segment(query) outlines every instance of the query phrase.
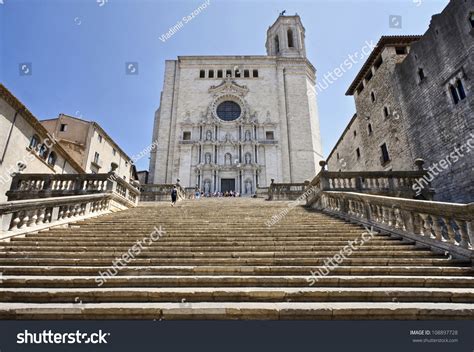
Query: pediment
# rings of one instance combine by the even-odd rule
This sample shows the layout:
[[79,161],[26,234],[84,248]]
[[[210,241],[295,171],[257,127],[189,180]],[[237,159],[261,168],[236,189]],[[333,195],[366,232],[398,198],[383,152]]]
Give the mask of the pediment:
[[209,92],[215,94],[236,94],[242,96],[243,96],[247,94],[249,90],[246,86],[243,86],[238,84],[230,78],[227,78],[222,81],[222,83],[216,86],[212,86],[209,88]]

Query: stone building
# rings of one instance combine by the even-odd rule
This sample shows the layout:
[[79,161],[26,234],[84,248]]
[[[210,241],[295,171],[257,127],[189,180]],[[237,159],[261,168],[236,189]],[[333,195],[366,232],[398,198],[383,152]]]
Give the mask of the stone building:
[[298,15],[292,16],[281,15],[267,31],[266,56],[181,56],[176,60],[166,61],[164,82],[160,106],[155,116],[153,138],[158,144],[151,154],[149,183],[161,184],[174,183],[178,178],[184,187],[199,187],[206,192],[235,190],[245,195],[253,194],[258,186],[268,186],[273,178],[277,182],[300,182],[313,178],[317,171],[319,162],[322,158],[318,112],[315,91],[316,70],[306,58],[305,43],[305,30]]
[[357,114],[354,115],[337,144],[328,157],[329,170],[356,171],[401,170],[410,170],[414,167],[413,163],[414,159],[410,152],[403,122],[404,117],[400,108],[396,88],[392,83],[392,79],[396,65],[403,61],[409,52],[411,43],[420,38],[416,36],[384,36],[379,41],[349,88],[346,94],[354,97]]
[[474,22],[474,0],[464,1],[452,0],[440,14],[433,16],[429,29],[420,40],[413,44],[411,52],[401,64],[396,67],[394,81],[399,93],[402,113],[406,116],[406,129],[413,155],[425,159],[425,168],[431,168],[430,175],[439,200],[463,202],[474,202]]
[[131,159],[105,131],[98,123],[81,119],[63,114],[60,114],[57,118],[40,121],[42,124],[50,133],[55,135],[59,143],[84,170],[87,173],[108,173],[111,169],[111,163],[117,164],[116,174],[128,181],[133,180],[133,169]]
[[[415,170],[414,159],[419,158],[425,159],[425,166],[430,172],[429,178],[436,193],[435,200],[462,202],[474,202],[474,185],[472,172],[474,165],[474,143],[470,146],[474,123],[472,89],[474,29],[474,1],[451,1],[441,14],[433,16],[429,29],[423,36],[383,36],[347,91],[347,95],[354,96],[357,111],[328,157],[328,169],[334,171]],[[420,180],[418,187],[426,187],[427,182]],[[456,151],[461,148],[462,158]],[[437,166],[440,161],[444,167]]]
[[58,142],[54,133],[50,133],[40,122],[7,88],[0,84],[0,203],[7,200],[5,194],[11,187],[11,174],[20,171],[27,173],[75,174],[84,172],[82,166],[71,157],[68,153]]

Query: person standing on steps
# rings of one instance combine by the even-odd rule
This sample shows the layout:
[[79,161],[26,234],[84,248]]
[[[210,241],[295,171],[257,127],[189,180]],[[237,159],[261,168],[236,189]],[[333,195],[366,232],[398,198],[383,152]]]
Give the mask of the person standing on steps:
[[177,200],[177,189],[176,185],[174,186],[173,187],[173,188],[171,192],[171,206],[174,206]]

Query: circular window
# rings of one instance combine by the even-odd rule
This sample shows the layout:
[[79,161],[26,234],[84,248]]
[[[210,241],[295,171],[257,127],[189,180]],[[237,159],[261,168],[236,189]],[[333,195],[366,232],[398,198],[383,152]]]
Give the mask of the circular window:
[[217,116],[222,120],[227,121],[231,121],[235,120],[240,117],[241,113],[241,109],[240,105],[233,101],[225,101],[218,105],[218,106],[216,110]]

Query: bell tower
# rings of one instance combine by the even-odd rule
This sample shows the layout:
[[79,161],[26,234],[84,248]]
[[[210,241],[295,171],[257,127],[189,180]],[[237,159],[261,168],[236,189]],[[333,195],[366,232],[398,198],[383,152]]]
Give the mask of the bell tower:
[[314,178],[320,168],[319,161],[323,160],[319,122],[319,118],[315,86],[316,82],[316,70],[306,57],[305,36],[305,29],[298,15],[285,16],[283,11],[267,31],[266,49],[267,55],[275,59],[279,106],[280,129],[281,133],[282,169],[283,183],[302,182]]
[[268,56],[297,57],[306,57],[305,42],[305,29],[302,24],[300,17],[296,14],[293,16],[285,16],[283,11],[273,25],[267,30],[266,48]]

